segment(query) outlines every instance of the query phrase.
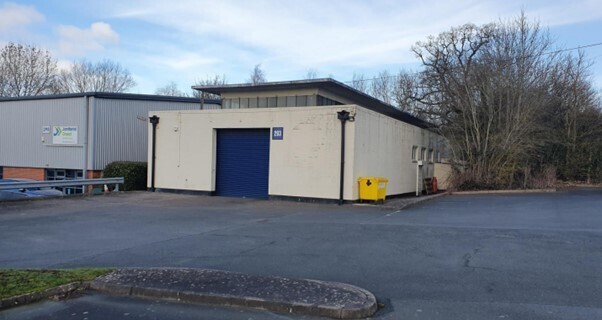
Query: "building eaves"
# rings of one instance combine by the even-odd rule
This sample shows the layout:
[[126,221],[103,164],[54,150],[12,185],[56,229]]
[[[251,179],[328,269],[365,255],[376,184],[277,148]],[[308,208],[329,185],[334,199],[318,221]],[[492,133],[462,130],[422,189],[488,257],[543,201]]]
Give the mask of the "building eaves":
[[[154,101],[177,102],[196,103],[200,103],[200,99],[198,98],[155,95],[142,94],[120,93],[96,92],[87,92],[83,93],[60,94],[46,95],[31,96],[17,97],[6,97],[0,98],[0,102],[11,101],[39,100],[62,99],[88,97],[93,97],[101,99],[135,100],[144,101]],[[205,104],[221,104],[220,99],[205,99]]]
[[319,79],[313,79],[293,81],[273,82],[268,82],[257,84],[236,84],[197,86],[192,86],[193,89],[209,93],[220,95],[224,93],[231,93],[235,92],[240,93],[286,90],[305,89],[322,89],[347,98],[357,104],[374,111],[398,120],[404,122],[423,128],[433,128],[434,125],[415,117],[408,113],[400,110],[391,105],[353,88],[343,83],[330,78],[323,78]]

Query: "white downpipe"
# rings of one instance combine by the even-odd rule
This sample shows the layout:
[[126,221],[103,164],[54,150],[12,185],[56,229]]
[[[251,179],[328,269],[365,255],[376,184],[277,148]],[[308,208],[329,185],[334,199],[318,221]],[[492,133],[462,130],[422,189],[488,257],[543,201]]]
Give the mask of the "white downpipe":
[[420,185],[420,170],[421,164],[420,166],[420,161],[417,161],[416,170],[416,196],[419,196],[420,189],[419,191]]

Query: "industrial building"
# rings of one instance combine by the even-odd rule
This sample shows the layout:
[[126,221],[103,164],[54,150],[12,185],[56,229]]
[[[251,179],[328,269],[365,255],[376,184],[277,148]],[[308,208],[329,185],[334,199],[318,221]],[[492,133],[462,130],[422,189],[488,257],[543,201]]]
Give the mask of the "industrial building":
[[174,190],[222,196],[262,198],[325,199],[351,201],[358,201],[358,178],[363,177],[384,177],[388,179],[387,196],[422,192],[424,178],[436,176],[444,184],[449,172],[449,165],[441,163],[446,151],[444,139],[435,133],[431,125],[383,102],[332,79],[314,79],[298,81],[192,87],[204,92],[220,95],[222,100],[221,109],[204,110],[151,111],[155,125],[149,125],[149,146],[149,187],[167,191]]
[[[22,178],[38,180],[57,180],[89,178],[98,178],[106,165],[113,161],[147,161],[147,115],[150,110],[190,110],[199,109],[201,104],[199,98],[188,98],[133,94],[109,93],[82,93],[73,94],[7,98],[0,99],[0,178]],[[219,102],[215,100],[204,101],[206,107],[219,107]]]

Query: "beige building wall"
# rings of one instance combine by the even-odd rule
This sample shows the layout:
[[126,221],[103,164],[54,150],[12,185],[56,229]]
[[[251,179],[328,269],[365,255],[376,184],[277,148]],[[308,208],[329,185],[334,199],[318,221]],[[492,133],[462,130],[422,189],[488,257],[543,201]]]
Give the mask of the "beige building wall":
[[[425,160],[423,166],[419,169],[416,162],[412,158],[412,147],[417,146],[419,150],[423,147],[434,151],[438,150],[440,137],[432,132],[394,119],[373,111],[363,108],[358,108],[355,123],[356,135],[355,139],[354,174],[355,179],[365,176],[378,176],[387,178],[389,182],[387,188],[387,195],[392,195],[415,192],[417,187],[417,170],[420,170],[420,178],[433,177],[435,163]],[[354,194],[357,194],[358,185],[356,181],[354,185]],[[422,189],[422,180],[418,185],[420,192]]]
[[451,164],[447,163],[436,163],[434,170],[436,179],[437,177],[438,189],[441,190],[446,190],[450,187],[451,181],[450,181],[452,174],[452,168]]
[[[416,192],[417,162],[412,160],[412,146],[438,150],[439,136],[427,130],[402,122],[365,108],[353,105],[340,106],[276,108],[204,110],[150,112],[160,117],[157,133],[157,154],[155,184],[156,188],[215,192],[216,148],[217,129],[236,128],[261,128],[284,127],[284,139],[270,141],[269,196],[280,196],[339,199],[341,124],[337,117],[337,111],[346,110],[355,116],[355,121],[346,123],[346,147],[344,200],[358,200],[358,178],[365,176],[381,176],[389,179],[387,194],[391,195]],[[425,159],[420,178],[433,176],[436,164]],[[149,140],[149,169],[151,162],[151,148]],[[153,127],[149,125],[149,136]],[[150,187],[150,169],[148,182]]]
[[[354,113],[357,106],[345,106],[244,109],[203,110],[171,112],[150,112],[161,118],[157,128],[155,188],[205,191],[210,192],[215,190],[216,148],[216,129],[235,128],[261,128],[284,127],[284,140],[271,140],[270,149],[269,194],[273,196],[283,196],[338,199],[339,189],[341,125],[337,117],[337,112],[344,109]],[[353,180],[353,125],[347,125],[347,141],[346,182]],[[347,182],[343,197],[350,200],[355,198],[351,185]],[[151,145],[149,140],[149,169],[151,162]],[[149,126],[149,136],[153,127]]]

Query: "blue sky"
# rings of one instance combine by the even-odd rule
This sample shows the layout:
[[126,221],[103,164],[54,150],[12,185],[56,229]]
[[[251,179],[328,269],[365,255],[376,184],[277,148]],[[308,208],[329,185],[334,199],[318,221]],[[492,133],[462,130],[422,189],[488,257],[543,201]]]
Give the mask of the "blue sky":
[[[331,76],[340,81],[349,81],[355,72],[371,76],[386,69],[394,73],[401,69],[416,70],[420,65],[409,49],[414,43],[467,22],[479,24],[516,17],[523,9],[530,18],[538,20],[547,28],[559,47],[573,47],[602,42],[602,0],[499,1],[469,0],[445,1],[421,1],[285,0],[221,1],[183,0],[176,1],[148,0],[106,0],[102,1],[40,0],[0,2],[0,46],[10,41],[32,44],[48,49],[58,61],[61,68],[68,68],[71,61],[85,58],[92,61],[108,58],[117,61],[130,70],[138,84],[131,92],[150,93],[172,81],[176,82],[181,90],[188,90],[195,80],[217,75],[225,75],[229,83],[245,82],[255,64],[261,64],[269,81],[277,81],[301,79],[312,69],[321,77]],[[596,86],[602,89],[602,46],[586,49],[587,56],[595,63],[592,72]]]

